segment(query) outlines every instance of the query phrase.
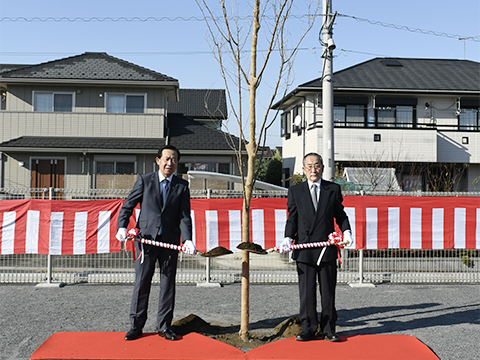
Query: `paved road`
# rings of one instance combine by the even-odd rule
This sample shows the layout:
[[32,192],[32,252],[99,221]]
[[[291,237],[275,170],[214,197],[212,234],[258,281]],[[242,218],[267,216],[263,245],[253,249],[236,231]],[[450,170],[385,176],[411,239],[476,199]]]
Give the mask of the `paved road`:
[[[338,330],[341,335],[382,334],[404,334],[414,336],[431,348],[441,360],[467,360],[480,359],[480,285],[449,284],[427,285],[384,285],[373,288],[353,289],[346,285],[338,285],[337,290]],[[81,284],[66,286],[62,288],[39,288],[32,285],[0,285],[0,360],[27,359],[52,333],[66,331],[127,331],[129,327],[128,312],[133,285],[98,285]],[[226,325],[238,325],[240,321],[240,284],[232,284],[219,288],[203,288],[190,285],[178,285],[175,321],[193,313],[210,323]],[[268,322],[275,325],[288,318],[298,315],[298,295],[297,284],[282,285],[252,285],[250,292],[250,321],[252,330]],[[150,317],[144,330],[149,333],[155,331],[155,317],[158,289],[154,286],[149,311]]]

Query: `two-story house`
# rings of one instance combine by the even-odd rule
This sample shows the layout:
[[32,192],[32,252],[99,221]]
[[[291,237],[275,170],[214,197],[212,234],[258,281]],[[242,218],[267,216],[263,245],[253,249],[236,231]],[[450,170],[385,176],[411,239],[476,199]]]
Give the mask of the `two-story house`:
[[[376,58],[340,71],[333,73],[334,111],[334,158],[338,174],[342,176],[344,168],[365,169],[393,169],[402,190],[433,190],[480,191],[480,63],[464,60],[390,58]],[[281,110],[284,168],[286,178],[302,171],[302,157],[309,152],[322,153],[323,146],[322,107],[322,78],[298,86],[272,107],[277,110]]]
[[178,80],[103,53],[85,53],[80,55],[35,65],[0,65],[1,110],[0,115],[0,188],[24,187],[39,188],[102,189],[131,188],[137,175],[156,170],[155,158],[159,148],[168,143],[177,146],[183,154],[178,171],[181,176],[197,164],[207,164],[218,171],[238,175],[236,155],[227,142],[228,134],[197,121],[180,106],[173,108],[175,104],[190,104],[180,98],[187,99],[190,93],[215,100],[215,109],[197,109],[192,112],[202,113],[203,120],[218,124],[227,117],[224,90],[181,91]]

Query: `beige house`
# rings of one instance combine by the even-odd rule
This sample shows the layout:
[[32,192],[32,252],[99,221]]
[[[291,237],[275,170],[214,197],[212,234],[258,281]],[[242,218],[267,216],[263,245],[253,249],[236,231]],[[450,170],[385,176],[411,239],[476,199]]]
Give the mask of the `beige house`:
[[[138,175],[156,170],[155,158],[158,149],[168,143],[178,147],[183,154],[178,171],[181,176],[189,170],[208,170],[237,175],[235,153],[228,144],[228,135],[220,130],[222,121],[227,118],[224,90],[180,90],[178,80],[168,76],[102,53],[85,53],[80,55],[35,65],[0,65],[1,108],[0,113],[0,188],[26,187],[39,188],[101,189],[130,188]],[[209,101],[199,102],[196,109],[188,100],[191,95],[215,100],[215,110],[208,109]],[[207,125],[198,121],[198,117],[211,124]],[[169,104],[174,107],[173,111],[169,111]]]

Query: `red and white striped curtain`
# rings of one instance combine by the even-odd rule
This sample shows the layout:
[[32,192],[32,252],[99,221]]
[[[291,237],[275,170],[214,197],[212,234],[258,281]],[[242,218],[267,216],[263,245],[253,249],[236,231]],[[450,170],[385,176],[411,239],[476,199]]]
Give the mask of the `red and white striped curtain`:
[[8,200],[0,202],[0,254],[43,254],[62,255],[107,253],[120,251],[120,243],[115,239],[117,218],[124,200],[69,201],[51,200]]
[[[480,199],[472,197],[395,197],[345,196],[344,205],[350,220],[356,249],[480,249]],[[121,248],[115,237],[118,214],[124,200],[66,201],[48,200],[0,200],[0,254],[41,254],[64,255],[119,252]],[[221,246],[234,251],[241,240],[241,225],[242,199],[191,199],[194,241],[199,251],[205,252],[217,246]],[[256,198],[251,201],[250,240],[266,249],[278,246],[283,239],[287,211],[285,198]],[[134,226],[136,220],[132,217],[130,224]]]
[[350,196],[344,198],[344,204],[354,232],[357,249],[480,249],[480,197],[426,197],[366,196]]

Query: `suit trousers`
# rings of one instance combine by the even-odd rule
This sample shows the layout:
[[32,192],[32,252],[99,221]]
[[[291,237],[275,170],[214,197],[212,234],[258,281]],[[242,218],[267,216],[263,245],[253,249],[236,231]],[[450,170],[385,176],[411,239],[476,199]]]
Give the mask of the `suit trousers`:
[[320,266],[299,262],[297,262],[297,270],[299,286],[300,304],[300,311],[299,315],[303,332],[313,334],[318,330],[317,298],[316,287],[318,281],[321,300],[320,333],[335,333],[335,327],[337,319],[337,314],[335,306],[335,293],[337,278],[337,271],[336,260],[327,262],[321,262]]
[[[158,331],[170,328],[173,318],[175,295],[175,285],[178,257],[178,252],[174,250],[151,246],[147,252],[144,248],[143,263],[141,261],[141,257],[136,261],[135,272],[135,282],[131,305],[130,314],[131,327],[139,330],[144,328],[147,318],[148,304],[152,278],[155,272],[156,262],[159,262],[160,274],[160,287],[157,320]],[[157,236],[156,241],[162,241],[162,236]]]

